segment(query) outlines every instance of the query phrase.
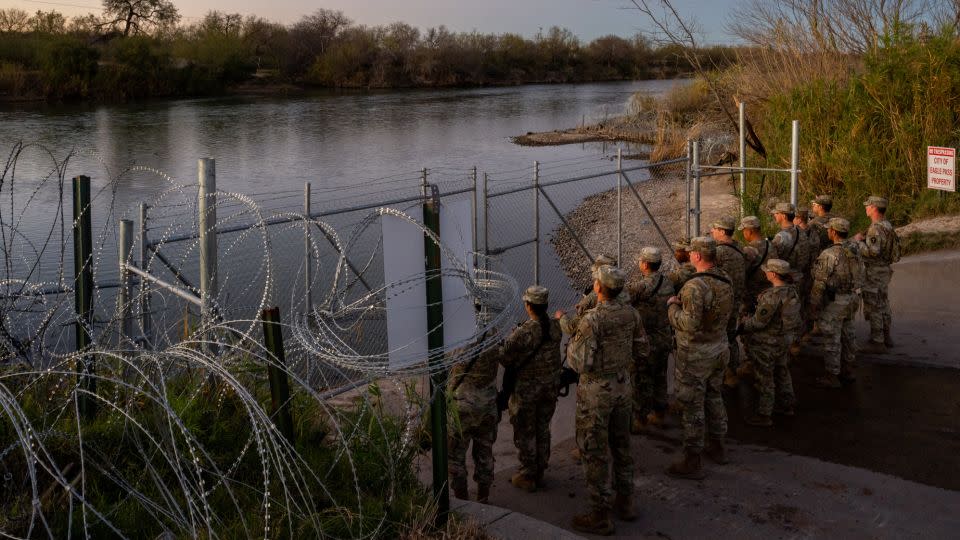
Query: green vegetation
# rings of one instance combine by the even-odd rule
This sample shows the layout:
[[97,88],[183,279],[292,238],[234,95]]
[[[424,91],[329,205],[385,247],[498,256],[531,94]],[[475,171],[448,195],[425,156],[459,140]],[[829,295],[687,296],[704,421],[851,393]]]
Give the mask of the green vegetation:
[[[568,30],[555,27],[531,40],[515,34],[454,33],[442,26],[423,31],[402,22],[373,27],[353,23],[341,13],[322,9],[288,27],[259,18],[213,11],[193,25],[178,25],[179,16],[170,3],[163,0],[107,0],[103,17],[91,15],[68,20],[56,12],[38,12],[31,16],[19,9],[0,9],[0,99],[75,99],[118,100],[156,96],[181,96],[220,93],[243,85],[245,89],[297,86],[304,87],[371,88],[466,86],[543,82],[554,83],[673,77],[691,71],[682,49],[675,46],[656,47],[640,36],[629,39],[609,35],[584,44]],[[161,15],[157,20],[130,17],[130,3],[158,3]],[[726,49],[717,47],[700,51],[723,65]]]

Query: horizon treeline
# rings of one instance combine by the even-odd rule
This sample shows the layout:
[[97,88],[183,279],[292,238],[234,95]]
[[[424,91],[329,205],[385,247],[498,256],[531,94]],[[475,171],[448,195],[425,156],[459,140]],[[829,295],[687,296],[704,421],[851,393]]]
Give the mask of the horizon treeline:
[[[354,88],[399,88],[583,82],[678,77],[692,71],[678,45],[657,46],[638,34],[630,39],[609,35],[584,43],[567,29],[554,27],[531,39],[512,33],[492,34],[452,32],[443,26],[422,30],[402,22],[381,26],[358,25],[339,12],[321,9],[287,26],[256,17],[212,11],[195,24],[178,25],[179,17],[130,30],[105,16],[90,15],[68,19],[56,11],[29,13],[15,9],[0,9],[0,99],[89,99],[110,101],[157,96],[168,97],[213,94],[241,86],[290,84],[307,87]],[[717,66],[727,65],[734,56],[726,46],[701,49],[697,53]]]

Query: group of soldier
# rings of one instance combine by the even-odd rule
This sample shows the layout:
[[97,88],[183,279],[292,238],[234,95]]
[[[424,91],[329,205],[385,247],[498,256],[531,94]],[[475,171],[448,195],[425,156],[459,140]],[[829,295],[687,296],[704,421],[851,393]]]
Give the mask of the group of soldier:
[[[450,480],[455,496],[467,498],[466,449],[472,441],[478,501],[486,502],[493,477],[493,446],[499,421],[496,381],[498,364],[515,371],[517,382],[508,404],[520,466],[510,483],[531,492],[543,487],[550,451],[550,423],[556,404],[563,359],[579,376],[576,400],[576,456],[582,463],[589,496],[589,511],[573,517],[573,529],[594,534],[612,534],[614,517],[633,521],[633,463],[629,435],[662,425],[667,413],[667,363],[674,354],[676,408],[682,428],[683,456],[666,471],[675,478],[700,479],[706,475],[700,456],[719,464],[726,463],[724,443],[728,419],[721,389],[749,381],[756,392],[744,421],[755,426],[772,427],[774,414],[794,415],[796,403],[789,365],[804,343],[821,349],[825,367],[816,384],[827,389],[853,384],[856,349],[852,324],[861,304],[871,329],[868,350],[881,352],[892,346],[887,288],[892,275],[890,265],[899,259],[899,241],[886,215],[887,199],[871,195],[863,204],[871,223],[867,232],[850,236],[850,221],[832,214],[832,199],[824,194],[811,201],[810,209],[780,202],[770,211],[779,230],[770,240],[763,236],[759,217],[722,218],[713,223],[710,234],[674,243],[674,263],[653,246],[641,249],[636,272],[630,277],[611,257],[600,255],[591,268],[593,286],[571,313],[547,314],[548,290],[537,285],[527,289],[523,298],[528,317],[499,347],[489,348],[453,369],[448,389],[457,414],[450,426]],[[563,333],[569,336],[565,355],[560,355]],[[743,245],[733,238],[737,228],[743,233]]]

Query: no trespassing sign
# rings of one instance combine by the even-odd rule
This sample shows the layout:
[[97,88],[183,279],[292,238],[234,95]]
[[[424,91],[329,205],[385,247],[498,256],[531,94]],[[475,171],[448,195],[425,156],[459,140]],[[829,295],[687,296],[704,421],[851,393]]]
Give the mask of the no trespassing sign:
[[955,171],[956,169],[956,149],[951,148],[928,146],[928,188],[947,191],[956,191]]

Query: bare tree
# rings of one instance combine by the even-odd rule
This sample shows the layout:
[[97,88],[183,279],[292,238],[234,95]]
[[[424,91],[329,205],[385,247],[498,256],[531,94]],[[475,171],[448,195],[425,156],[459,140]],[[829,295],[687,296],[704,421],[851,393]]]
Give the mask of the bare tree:
[[30,15],[24,10],[16,8],[10,8],[8,9],[0,9],[0,32],[4,33],[9,32],[23,32],[29,29],[30,25]]
[[160,28],[173,25],[180,21],[180,15],[176,7],[168,0],[103,0],[104,14],[106,20],[103,24],[122,28],[121,32],[124,37],[133,34],[138,34],[152,28]]

